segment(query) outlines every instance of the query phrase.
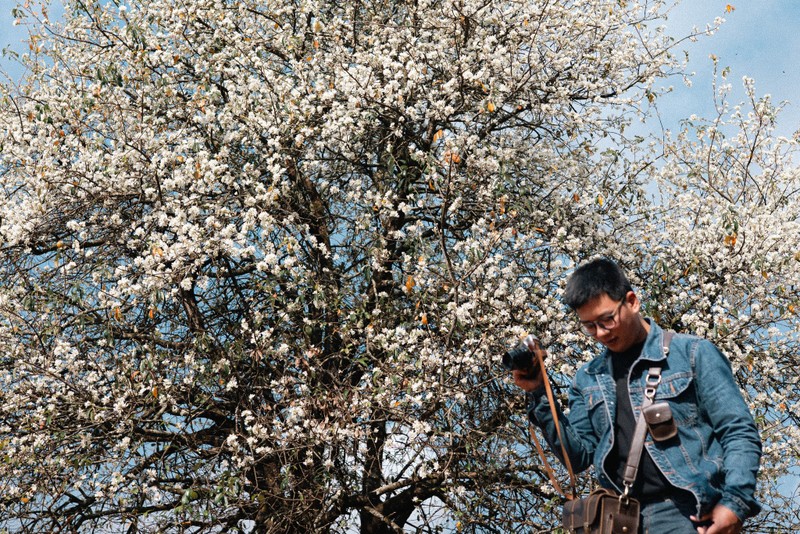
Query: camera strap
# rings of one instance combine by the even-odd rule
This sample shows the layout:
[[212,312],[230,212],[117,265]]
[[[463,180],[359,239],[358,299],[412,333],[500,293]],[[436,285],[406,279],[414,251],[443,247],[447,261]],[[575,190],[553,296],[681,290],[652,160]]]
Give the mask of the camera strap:
[[545,389],[559,442],[561,447],[563,462],[569,473],[571,493],[567,494],[562,488],[556,479],[554,471],[551,467],[547,459],[542,446],[536,435],[533,425],[529,425],[530,434],[533,440],[544,467],[552,484],[558,493],[570,500],[577,498],[577,487],[576,478],[564,443],[553,393],[547,373],[543,358],[540,351],[534,351],[540,369],[543,375]]

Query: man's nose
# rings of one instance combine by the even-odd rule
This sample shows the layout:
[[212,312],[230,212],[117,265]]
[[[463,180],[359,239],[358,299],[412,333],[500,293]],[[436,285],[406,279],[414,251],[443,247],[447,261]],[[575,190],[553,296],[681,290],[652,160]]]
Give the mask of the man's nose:
[[595,325],[595,330],[594,337],[598,339],[600,339],[604,337],[606,337],[606,335],[610,333],[611,329],[598,324]]

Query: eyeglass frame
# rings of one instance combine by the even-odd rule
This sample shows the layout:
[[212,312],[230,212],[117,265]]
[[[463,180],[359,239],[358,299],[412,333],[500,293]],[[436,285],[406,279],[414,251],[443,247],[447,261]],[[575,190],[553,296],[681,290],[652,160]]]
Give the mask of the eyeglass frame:
[[626,300],[627,299],[623,298],[612,313],[606,318],[593,321],[579,321],[581,331],[585,334],[592,336],[596,334],[599,328],[608,331],[618,326],[619,322],[618,316],[621,309]]

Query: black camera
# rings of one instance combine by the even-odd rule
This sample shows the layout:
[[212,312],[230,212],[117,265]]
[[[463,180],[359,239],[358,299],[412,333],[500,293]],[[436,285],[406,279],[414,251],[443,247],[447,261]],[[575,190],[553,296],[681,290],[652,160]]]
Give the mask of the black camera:
[[508,370],[519,370],[530,371],[534,369],[537,365],[532,347],[536,346],[538,341],[533,335],[527,335],[519,344],[519,345],[503,354],[502,359],[502,365]]

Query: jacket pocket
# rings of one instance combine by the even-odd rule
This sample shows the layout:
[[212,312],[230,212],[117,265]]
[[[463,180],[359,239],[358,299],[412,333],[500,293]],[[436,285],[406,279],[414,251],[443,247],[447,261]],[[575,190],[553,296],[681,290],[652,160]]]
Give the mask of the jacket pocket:
[[598,436],[602,434],[610,426],[609,413],[609,408],[600,386],[594,386],[585,389],[583,392],[587,411],[593,428]]
[[677,372],[679,373],[664,374],[656,391],[656,401],[667,401],[671,408],[673,416],[679,427],[681,424],[688,425],[693,425],[697,420],[698,413],[693,376],[691,372]]

